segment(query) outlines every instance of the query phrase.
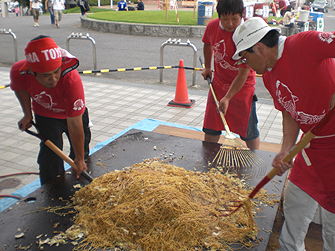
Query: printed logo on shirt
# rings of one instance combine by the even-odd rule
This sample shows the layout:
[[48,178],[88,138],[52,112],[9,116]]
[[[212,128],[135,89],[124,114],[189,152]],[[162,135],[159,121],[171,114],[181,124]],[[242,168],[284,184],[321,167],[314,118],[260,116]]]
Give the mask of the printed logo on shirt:
[[44,91],[43,90],[40,94],[36,94],[33,98],[35,102],[44,108],[48,110],[50,110],[54,112],[59,113],[65,112],[65,109],[61,109],[57,108],[54,107],[58,104],[53,102],[51,95],[48,94]]
[[284,108],[295,120],[301,124],[313,124],[317,123],[325,116],[325,112],[321,115],[316,115],[308,114],[302,111],[297,111],[296,108],[296,104],[299,100],[299,98],[293,94],[291,90],[288,87],[288,86],[282,83],[278,80],[277,79],[276,88],[276,94],[278,102],[284,107]]
[[82,99],[79,99],[74,102],[74,106],[73,109],[77,111],[79,111],[84,107],[84,103]]
[[40,56],[44,56],[43,60],[39,58],[37,53],[35,52],[33,52],[26,54],[26,60],[31,63],[35,63],[37,62],[53,60],[58,58],[62,58],[61,51],[59,47],[58,48],[54,48],[50,49],[41,50],[39,54]]
[[236,67],[232,66],[229,62],[226,61],[225,57],[228,57],[228,55],[226,52],[226,45],[224,39],[222,39],[222,40],[218,42],[213,46],[214,54],[214,59],[216,63],[217,63],[224,69],[235,71],[239,70],[238,69],[238,67]]
[[334,34],[330,32],[321,32],[323,33],[319,33],[319,37],[321,41],[326,42],[329,44],[332,43],[335,37],[335,34]]

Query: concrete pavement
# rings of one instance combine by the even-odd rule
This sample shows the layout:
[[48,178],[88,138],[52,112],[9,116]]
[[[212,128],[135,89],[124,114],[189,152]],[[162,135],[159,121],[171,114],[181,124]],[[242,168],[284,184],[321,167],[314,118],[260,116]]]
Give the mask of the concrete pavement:
[[[186,71],[189,98],[197,101],[191,109],[167,106],[168,102],[174,99],[178,69],[172,69],[164,71],[164,83],[158,83],[159,71],[141,71],[114,73],[97,76],[82,75],[87,105],[93,123],[91,149],[97,144],[111,138],[135,124],[145,119],[152,119],[170,123],[180,126],[189,126],[201,131],[208,90],[207,84],[197,71],[196,87],[191,87],[192,71]],[[63,17],[60,29],[52,28],[49,16],[41,16],[40,21],[40,27],[33,27],[32,16],[2,18],[0,28],[10,29],[16,34],[19,61],[24,58],[24,48],[29,41],[38,35],[42,34],[51,36],[61,47],[66,48],[66,38],[73,32],[79,32],[84,34],[88,32],[96,40],[97,46],[98,69],[113,69],[121,67],[146,67],[159,65],[159,52],[160,46],[165,39],[157,38],[107,34],[80,28],[80,14],[68,14]],[[18,130],[17,123],[22,116],[22,112],[19,103],[10,88],[0,89],[0,98],[2,105],[0,112],[0,176],[22,172],[38,172],[38,166],[36,162],[40,141],[36,138]],[[276,143],[281,143],[281,114],[275,110],[268,94],[265,92],[258,95],[257,110],[261,140],[265,142]],[[0,54],[0,85],[10,84],[9,75],[10,66],[14,63],[13,50],[13,39],[9,36],[0,36],[1,45]],[[11,194],[38,179],[38,175],[21,175],[0,179],[0,194]],[[90,43],[71,41],[70,51],[80,59],[79,71],[92,69],[92,48]],[[193,52],[180,48],[167,48],[164,57],[164,65],[177,65],[180,59],[184,60],[186,66],[193,66]],[[198,56],[202,55],[202,44],[201,39],[190,40],[199,50]],[[66,138],[64,152],[67,153],[69,145]],[[196,67],[200,67],[199,61]],[[259,92],[259,87],[255,89]]]
[[[87,108],[89,108],[90,118],[94,125],[92,129],[92,140],[90,146],[91,150],[98,143],[107,140],[137,123],[145,119],[153,119],[182,126],[189,126],[201,131],[207,98],[207,93],[202,91],[188,90],[189,99],[195,99],[195,104],[191,109],[176,107],[166,106],[175,97],[176,87],[159,86],[82,76],[83,83],[85,91]],[[40,140],[18,129],[17,123],[22,116],[22,111],[13,91],[9,88],[0,89],[0,98],[2,105],[0,112],[0,175],[13,174],[23,172],[38,172],[37,158]],[[260,99],[257,103],[257,111],[261,138],[262,142],[280,143],[282,134],[281,119],[281,113],[275,110],[270,100]],[[11,194],[38,179],[38,175],[22,175],[0,179],[0,194]],[[0,83],[9,83],[9,72],[10,68],[0,67]],[[64,136],[65,142],[64,152],[68,153],[69,145],[66,136]],[[1,186],[1,182],[8,180],[9,181]],[[11,189],[9,184],[15,183]],[[18,179],[17,184],[12,179]]]

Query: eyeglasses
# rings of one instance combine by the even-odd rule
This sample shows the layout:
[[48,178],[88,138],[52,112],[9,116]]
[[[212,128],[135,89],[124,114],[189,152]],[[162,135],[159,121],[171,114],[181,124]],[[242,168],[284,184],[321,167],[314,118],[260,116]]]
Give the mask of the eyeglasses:
[[247,63],[247,59],[245,57],[248,52],[247,50],[245,53],[234,65],[246,64]]

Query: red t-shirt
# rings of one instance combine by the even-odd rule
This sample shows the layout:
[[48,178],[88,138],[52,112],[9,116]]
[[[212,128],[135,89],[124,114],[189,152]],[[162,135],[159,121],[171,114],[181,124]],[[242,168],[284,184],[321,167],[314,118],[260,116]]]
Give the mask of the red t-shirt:
[[75,58],[64,58],[62,65],[62,74],[55,88],[49,89],[43,86],[36,80],[35,76],[30,74],[26,71],[19,70],[24,64],[26,60],[21,60],[13,65],[10,72],[11,82],[10,86],[13,91],[25,90],[29,93],[32,99],[32,106],[34,113],[42,116],[60,119],[66,119],[66,117],[75,117],[84,113],[85,109],[84,89],[78,71],[74,70],[78,65],[78,60]]
[[[335,32],[327,32],[305,31],[289,37],[285,39],[282,55],[275,65],[272,70],[263,74],[263,80],[266,87],[268,89],[274,100],[275,107],[282,111],[287,111],[298,124],[303,132],[307,132],[325,116],[329,109],[330,100],[335,91]],[[335,173],[335,116],[328,123],[320,132],[320,137],[312,140],[309,147],[304,150],[308,158],[304,157],[300,152],[295,160],[295,164],[290,175],[290,180],[295,184],[314,198],[322,206],[329,211],[335,213],[335,185],[334,181]]]
[[[239,67],[248,67],[244,64],[236,66],[233,65],[237,62],[231,58],[237,49],[232,39],[233,32],[228,32],[221,28],[219,19],[218,18],[209,22],[206,28],[202,41],[206,44],[212,45],[214,52],[214,77],[212,82],[213,88],[219,102],[221,98],[223,98],[238,73]],[[255,72],[251,69],[246,81],[246,82],[242,88],[231,100],[225,117],[230,128],[230,130],[246,138],[248,124],[249,120],[252,100],[256,83],[255,78]],[[204,127],[208,129],[212,129],[217,131],[224,130],[222,121],[216,110],[216,105],[210,91],[209,92],[204,122]]]

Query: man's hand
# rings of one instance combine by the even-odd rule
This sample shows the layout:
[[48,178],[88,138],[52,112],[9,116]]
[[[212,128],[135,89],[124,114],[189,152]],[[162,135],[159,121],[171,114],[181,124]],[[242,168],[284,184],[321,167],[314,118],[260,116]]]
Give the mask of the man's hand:
[[335,105],[335,92],[332,96],[330,103],[330,109],[333,109]]
[[219,110],[224,114],[222,115],[226,115],[226,114],[229,104],[230,101],[226,96],[222,98],[219,103]]
[[78,170],[75,170],[73,167],[73,169],[76,173],[76,177],[79,178],[82,171],[87,171],[87,167],[85,162],[82,160],[78,161],[75,157],[75,160],[74,161],[77,166]]
[[205,80],[207,80],[207,76],[209,76],[211,80],[212,78],[212,70],[209,68],[204,68],[201,73],[201,74]]
[[23,131],[31,127],[32,125],[32,120],[33,118],[29,116],[25,116],[18,122],[18,126],[21,131]]
[[278,168],[278,176],[282,176],[285,172],[287,170],[293,167],[294,165],[292,160],[291,159],[290,163],[285,162],[281,161],[283,157],[288,153],[284,152],[279,152],[274,159],[272,163],[272,166],[276,168]]

